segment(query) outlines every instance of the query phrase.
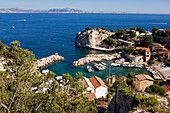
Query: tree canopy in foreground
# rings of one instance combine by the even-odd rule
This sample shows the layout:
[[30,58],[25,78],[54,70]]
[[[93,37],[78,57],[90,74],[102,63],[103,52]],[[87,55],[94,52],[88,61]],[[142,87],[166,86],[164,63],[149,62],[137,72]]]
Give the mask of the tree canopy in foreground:
[[97,112],[97,110],[94,106],[94,101],[89,101],[87,97],[82,94],[86,89],[83,84],[77,81],[82,78],[82,73],[77,73],[77,78],[73,78],[70,74],[63,74],[63,84],[59,84],[58,82],[53,79],[55,74],[51,72],[47,76],[40,74],[36,67],[35,69],[34,64],[36,60],[34,54],[27,50],[20,48],[20,44],[17,40],[11,43],[11,47],[6,46],[1,44],[1,57],[4,57],[6,63],[4,66],[6,71],[0,73],[0,113],[21,112],[51,112],[49,113],[60,112],[73,113],[80,112],[85,113],[90,112]]

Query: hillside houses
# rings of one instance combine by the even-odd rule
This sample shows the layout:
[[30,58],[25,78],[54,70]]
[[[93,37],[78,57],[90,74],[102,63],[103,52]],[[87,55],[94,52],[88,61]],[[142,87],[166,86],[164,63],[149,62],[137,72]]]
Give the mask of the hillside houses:
[[150,60],[151,54],[150,49],[148,48],[140,47],[136,47],[136,50],[140,50],[141,49],[145,51],[144,60],[144,61],[148,62]]
[[157,54],[160,61],[163,62],[168,62],[170,59],[170,51],[162,45],[160,44],[154,43],[152,49],[153,56],[155,54]]

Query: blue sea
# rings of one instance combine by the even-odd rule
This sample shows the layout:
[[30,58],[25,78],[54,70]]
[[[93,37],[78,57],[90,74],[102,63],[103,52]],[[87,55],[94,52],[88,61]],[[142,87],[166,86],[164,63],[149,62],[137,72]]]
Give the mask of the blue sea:
[[[56,73],[56,75],[60,75],[64,73],[70,73],[73,77],[78,72],[83,72],[84,76],[90,77],[94,75],[98,76],[105,80],[107,73],[107,70],[101,71],[96,71],[93,73],[87,73],[86,66],[78,68],[72,66],[72,62],[80,58],[86,56],[84,55],[95,53],[95,54],[104,53],[104,52],[92,50],[77,48],[74,43],[76,35],[76,33],[82,31],[88,26],[95,28],[100,27],[105,27],[110,30],[112,29],[116,30],[120,28],[123,29],[133,27],[141,27],[149,31],[154,27],[159,27],[157,28],[162,29],[170,27],[170,15],[162,14],[0,14],[0,39],[4,44],[9,45],[11,41],[17,40],[21,42],[21,48],[27,49],[35,54],[37,59],[39,58],[46,57],[53,54],[58,53],[62,56],[65,57],[65,61],[52,65],[46,68]],[[131,68],[115,67],[111,67],[111,74],[117,75],[120,73],[125,76],[130,72],[143,73],[150,74],[143,69]],[[12,28],[13,25],[16,28]]]

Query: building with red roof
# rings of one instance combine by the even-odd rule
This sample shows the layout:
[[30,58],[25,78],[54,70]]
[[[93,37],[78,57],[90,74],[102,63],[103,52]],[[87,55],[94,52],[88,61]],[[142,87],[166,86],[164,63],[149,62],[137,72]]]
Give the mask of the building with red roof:
[[89,97],[90,100],[97,98],[99,98],[106,97],[106,96],[108,92],[108,88],[105,84],[102,79],[96,76],[93,76],[90,78],[83,77],[83,80],[79,80],[79,82],[83,83],[85,87],[87,87],[85,92],[84,90],[84,94],[88,97]]
[[93,85],[95,89],[95,94],[96,98],[99,98],[106,97],[106,96],[108,92],[108,88],[105,84],[102,79],[96,76],[94,76],[89,79]]

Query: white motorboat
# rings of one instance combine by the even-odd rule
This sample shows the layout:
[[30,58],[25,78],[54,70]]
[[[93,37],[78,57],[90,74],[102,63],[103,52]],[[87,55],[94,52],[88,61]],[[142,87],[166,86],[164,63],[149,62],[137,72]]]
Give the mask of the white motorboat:
[[91,66],[87,66],[87,70],[89,73],[94,72],[94,70]]

